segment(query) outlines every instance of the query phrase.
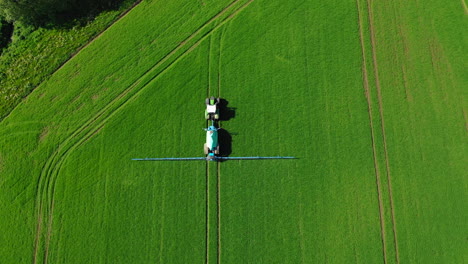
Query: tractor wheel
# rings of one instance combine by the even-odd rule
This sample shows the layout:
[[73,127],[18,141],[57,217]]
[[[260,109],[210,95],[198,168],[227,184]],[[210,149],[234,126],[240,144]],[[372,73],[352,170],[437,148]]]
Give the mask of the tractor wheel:
[[209,150],[206,144],[204,144],[204,154],[207,155],[208,155],[209,151]]

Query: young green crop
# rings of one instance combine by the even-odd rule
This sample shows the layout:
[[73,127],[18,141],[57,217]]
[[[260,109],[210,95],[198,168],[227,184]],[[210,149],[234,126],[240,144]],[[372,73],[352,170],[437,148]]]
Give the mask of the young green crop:
[[[0,257],[7,262],[16,262],[231,263],[286,263],[409,262],[458,263],[463,259],[464,187],[464,117],[462,54],[457,43],[463,23],[462,15],[455,15],[450,23],[431,23],[432,17],[446,22],[446,14],[456,13],[456,5],[427,4],[424,11],[403,1],[384,3],[370,1],[317,3],[310,1],[271,2],[238,0],[179,3],[143,2],[45,82],[1,123],[0,159],[1,191],[0,230],[0,244]],[[230,161],[220,163],[190,162],[131,162],[133,157],[184,157],[203,156],[204,98],[209,95],[225,98],[234,113],[229,120],[218,123],[229,134],[224,141],[232,156],[296,155],[297,160]],[[412,16],[418,10],[422,17]]]

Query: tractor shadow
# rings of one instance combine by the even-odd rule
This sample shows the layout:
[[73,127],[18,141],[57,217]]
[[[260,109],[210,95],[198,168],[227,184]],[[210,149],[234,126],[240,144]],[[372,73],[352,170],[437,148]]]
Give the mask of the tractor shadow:
[[236,108],[234,107],[228,107],[229,101],[228,101],[225,99],[221,98],[219,104],[218,103],[220,113],[219,114],[220,116],[219,121],[227,121],[235,117]]
[[223,129],[219,129],[218,132],[218,139],[220,152],[219,156],[225,157],[229,156],[232,152],[232,137],[230,133],[227,130]]

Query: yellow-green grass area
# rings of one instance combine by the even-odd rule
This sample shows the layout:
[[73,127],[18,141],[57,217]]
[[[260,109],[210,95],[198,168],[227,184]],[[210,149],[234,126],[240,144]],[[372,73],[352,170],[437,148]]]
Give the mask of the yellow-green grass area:
[[[0,220],[0,258],[6,262],[65,263],[324,263],[397,263],[402,262],[457,263],[463,261],[466,214],[466,182],[463,178],[466,154],[466,122],[463,94],[462,56],[460,47],[463,9],[456,5],[425,4],[423,11],[402,1],[390,4],[379,1],[323,2],[296,0],[285,3],[260,0],[190,2],[144,1],[38,88],[0,124]],[[201,157],[204,140],[204,99],[207,94],[226,98],[235,112],[234,118],[218,123],[230,136],[231,156],[297,156],[296,160],[227,161],[222,163],[192,162],[138,162],[129,160],[136,157]],[[449,13],[454,18],[445,25]],[[407,26],[403,35],[400,24]]]

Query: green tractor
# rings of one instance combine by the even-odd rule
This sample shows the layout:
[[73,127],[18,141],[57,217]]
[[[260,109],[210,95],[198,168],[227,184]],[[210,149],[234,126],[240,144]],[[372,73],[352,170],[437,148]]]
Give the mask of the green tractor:
[[206,97],[205,104],[206,102],[205,118],[206,120],[210,120],[215,121],[219,120],[219,109],[218,105],[220,102],[220,98],[216,98],[212,96],[213,97],[207,98]]

